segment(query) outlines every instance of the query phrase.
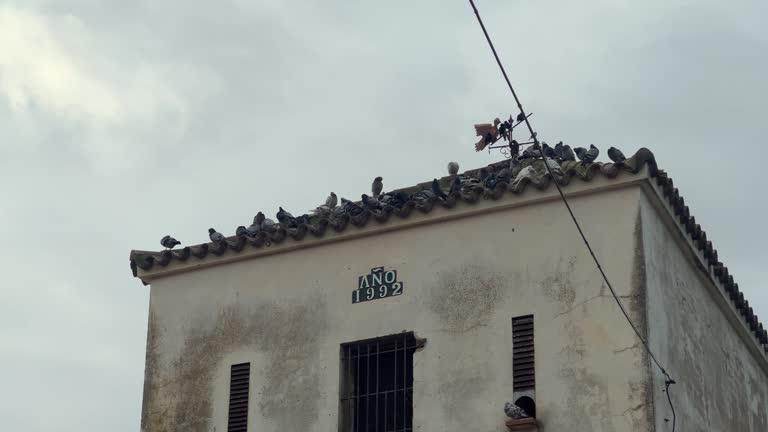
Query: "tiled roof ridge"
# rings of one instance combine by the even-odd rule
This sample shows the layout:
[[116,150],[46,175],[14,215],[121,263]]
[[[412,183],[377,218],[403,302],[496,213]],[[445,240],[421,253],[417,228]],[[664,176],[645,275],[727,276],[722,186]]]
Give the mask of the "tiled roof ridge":
[[[481,199],[497,200],[506,193],[523,194],[530,184],[538,190],[548,189],[552,179],[546,171],[541,160],[526,160],[512,172],[512,181],[502,181],[488,187],[483,183],[468,185],[444,199],[429,193],[431,182],[422,183],[390,192],[403,192],[409,194],[423,193],[423,199],[415,200],[413,196],[398,206],[386,205],[380,209],[367,209],[359,206],[360,212],[354,215],[345,213],[337,215],[333,212],[327,215],[298,218],[299,222],[294,228],[277,223],[269,231],[260,231],[255,237],[237,236],[227,237],[225,242],[194,245],[175,250],[166,250],[157,252],[132,250],[130,256],[130,265],[134,276],[138,276],[138,269],[149,270],[156,265],[164,267],[174,260],[185,262],[192,257],[203,259],[209,254],[220,256],[226,253],[237,253],[248,247],[259,248],[282,242],[289,237],[295,240],[301,240],[309,234],[317,238],[322,237],[328,229],[338,232],[344,231],[350,224],[361,228],[373,220],[383,224],[392,217],[406,218],[415,210],[428,214],[437,205],[450,209],[459,201],[474,203]],[[653,153],[646,148],[640,148],[633,156],[621,163],[609,163],[595,162],[584,165],[577,161],[567,161],[560,164],[563,175],[556,179],[560,185],[567,186],[573,177],[588,182],[598,174],[611,178],[616,177],[621,171],[636,174],[647,165],[651,179],[655,180],[679,222],[703,256],[715,277],[723,286],[727,295],[744,318],[749,328],[762,345],[764,352],[768,353],[768,334],[733,279],[725,265],[718,260],[718,255],[707,235],[695,221],[679,192],[665,171],[658,169]],[[477,169],[470,170],[458,175],[470,179],[477,179],[481,172],[498,172],[510,165],[508,159]],[[520,179],[515,178],[520,170],[531,165],[537,168],[537,175]],[[446,191],[454,176],[445,176],[438,181]]]

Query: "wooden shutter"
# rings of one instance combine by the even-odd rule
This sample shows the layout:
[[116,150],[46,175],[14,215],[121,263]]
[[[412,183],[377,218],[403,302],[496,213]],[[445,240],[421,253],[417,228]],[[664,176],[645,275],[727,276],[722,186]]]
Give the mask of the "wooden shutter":
[[534,328],[533,314],[526,316],[513,318],[512,322],[513,342],[513,390],[517,392],[535,389]]
[[229,401],[228,432],[247,432],[247,424],[249,393],[250,367],[250,363],[235,364],[231,368],[230,393]]

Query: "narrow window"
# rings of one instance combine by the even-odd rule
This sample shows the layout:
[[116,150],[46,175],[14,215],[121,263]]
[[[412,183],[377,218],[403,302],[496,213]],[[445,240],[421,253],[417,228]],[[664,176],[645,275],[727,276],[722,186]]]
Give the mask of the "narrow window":
[[340,422],[339,432],[401,432],[412,431],[413,405],[413,355],[416,349],[424,345],[422,340],[416,340],[413,333],[405,333],[397,335],[344,344],[341,347]]
[[515,393],[522,392],[528,392],[535,389],[534,348],[534,328],[533,315],[518,317],[512,319],[513,347],[513,390]]
[[249,393],[250,367],[250,363],[231,365],[230,391],[228,419],[228,432],[247,432],[247,424]]

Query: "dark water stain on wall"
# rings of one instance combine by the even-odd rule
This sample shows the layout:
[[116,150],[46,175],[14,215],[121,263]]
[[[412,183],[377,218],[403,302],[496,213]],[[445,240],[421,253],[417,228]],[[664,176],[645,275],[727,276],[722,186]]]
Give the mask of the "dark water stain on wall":
[[430,308],[440,319],[444,326],[444,331],[462,333],[478,327],[487,325],[495,309],[504,295],[504,278],[485,266],[472,262],[468,262],[453,270],[438,273],[436,283],[429,289],[430,301]]
[[[488,365],[481,365],[475,368],[446,371],[439,374],[440,383],[438,392],[443,399],[443,415],[449,420],[445,423],[452,425],[452,430],[471,431],[480,424],[477,419],[480,414],[472,411],[471,401],[479,401],[493,378]],[[499,408],[498,412],[502,414],[503,401],[487,401],[487,403],[496,403]]]
[[[249,348],[264,354],[268,363],[261,394],[253,399],[258,401],[261,414],[276,424],[279,430],[307,430],[316,421],[321,393],[319,371],[316,365],[317,340],[327,329],[324,296],[318,295],[295,302],[283,304],[265,303],[249,309],[234,305],[222,309],[211,327],[195,327],[187,333],[181,355],[169,363],[161,377],[157,350],[148,350],[148,387],[141,429],[147,432],[186,431],[208,431],[212,412],[213,378],[224,356],[235,350]],[[159,335],[158,328],[150,324],[153,342]]]

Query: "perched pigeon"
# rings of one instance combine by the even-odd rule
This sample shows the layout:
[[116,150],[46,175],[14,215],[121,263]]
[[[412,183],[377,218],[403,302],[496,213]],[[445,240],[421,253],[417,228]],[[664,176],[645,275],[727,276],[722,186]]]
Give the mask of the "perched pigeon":
[[372,184],[372,192],[373,198],[378,199],[379,195],[380,196],[383,189],[383,178],[379,176],[375,178]]
[[341,199],[342,206],[347,213],[354,216],[358,215],[364,212],[364,208],[355,203],[344,198]]
[[559,176],[563,176],[563,174],[562,170],[560,166],[554,159],[548,157],[544,159],[549,170],[550,171],[551,171],[553,175]]
[[329,209],[332,209],[337,206],[338,198],[337,200],[337,195],[333,192],[331,192],[329,196],[327,198],[325,204]]
[[590,148],[582,159],[582,163],[585,164],[594,162],[597,158],[599,154],[599,149],[591,143]]
[[513,158],[517,158],[519,155],[520,144],[515,140],[510,140],[509,148],[510,150],[510,157]]
[[218,232],[213,228],[209,228],[208,233],[209,231],[209,237],[212,242],[216,243],[220,243],[225,241],[225,236]]
[[437,179],[434,179],[431,185],[431,190],[435,195],[436,196],[442,199],[444,199],[448,198],[447,196],[442,189]]
[[460,176],[456,176],[452,182],[450,186],[449,193],[450,196],[454,196],[458,195],[461,189],[462,184],[462,180]]
[[516,419],[528,418],[531,417],[524,409],[515,404],[510,402],[506,402],[504,406],[504,412],[509,418]]
[[448,165],[448,171],[449,175],[453,176],[458,174],[459,170],[459,164],[456,162],[449,162]]
[[236,229],[236,236],[239,237],[243,237],[248,236],[247,228],[244,226],[238,226]]
[[501,182],[508,183],[511,178],[512,174],[510,168],[506,168],[501,169],[496,175],[496,181],[497,183]]
[[410,200],[410,195],[404,192],[400,191],[391,192],[392,198],[389,204],[396,207],[402,207],[406,202]]
[[279,211],[277,212],[276,216],[279,222],[286,225],[290,225],[295,224],[295,219],[292,214],[286,211],[281,207],[279,207]]
[[510,115],[510,120],[507,120],[500,124],[498,128],[500,137],[506,141],[507,141],[511,138],[512,126],[511,116]]
[[522,122],[524,121],[526,117],[524,113],[522,112],[520,112],[516,118],[517,122]]
[[614,147],[610,147],[607,152],[609,158],[615,163],[620,164],[618,163],[623,163],[626,159],[626,158],[622,152],[618,149]]
[[478,180],[480,180],[482,182],[486,180],[486,178],[488,178],[490,174],[488,169],[486,168],[488,167],[484,167],[480,169],[478,173]]
[[542,142],[542,146],[543,152],[545,157],[551,158],[555,158],[556,157],[556,153],[554,149],[546,144],[545,142]]
[[522,155],[517,159],[519,159],[540,158],[542,155],[541,150],[533,148],[536,146],[532,145],[531,145],[523,151]]
[[260,229],[263,230],[268,230],[273,227],[275,223],[272,219],[268,218],[264,218],[260,225]]
[[258,231],[261,229],[261,223],[259,220],[259,216],[257,215],[254,219],[252,224],[248,227],[246,229],[246,233],[249,237],[253,237],[257,235]]
[[366,194],[362,194],[361,198],[362,200],[363,207],[367,209],[379,209],[383,207],[381,203],[377,200],[372,198]]
[[562,152],[559,158],[564,161],[575,161],[576,159],[574,152],[569,145],[563,145],[562,148]]
[[536,172],[532,165],[528,165],[520,170],[520,171],[515,178],[514,182],[513,180],[513,185],[515,186],[521,182],[524,178],[531,178],[535,176]]
[[168,249],[172,249],[176,246],[181,244],[182,243],[169,235],[166,235],[161,239],[160,244],[164,247]]

